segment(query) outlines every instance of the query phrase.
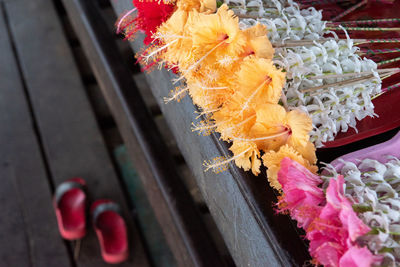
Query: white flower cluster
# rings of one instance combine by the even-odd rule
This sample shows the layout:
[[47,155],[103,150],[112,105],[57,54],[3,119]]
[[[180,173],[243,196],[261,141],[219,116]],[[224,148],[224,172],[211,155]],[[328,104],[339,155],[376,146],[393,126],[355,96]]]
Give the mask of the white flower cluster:
[[325,28],[326,22],[322,20],[322,13],[313,8],[304,9],[300,10],[298,4],[291,1],[281,1],[273,0],[269,1],[255,0],[226,0],[226,2],[236,14],[246,15],[240,19],[240,24],[241,28],[247,28],[259,23],[266,25],[269,32],[268,37],[272,43],[281,42],[288,39],[293,40],[315,40],[321,38],[326,32]]
[[[289,109],[299,108],[308,113],[312,119],[314,128],[311,133],[311,139],[318,148],[325,142],[333,140],[339,131],[345,132],[351,127],[355,129],[357,121],[369,116],[374,116],[374,107],[371,97],[381,92],[381,80],[376,71],[378,66],[371,60],[356,55],[358,48],[354,47],[351,39],[343,40],[332,39],[323,43],[315,41],[312,45],[281,48],[276,49],[274,62],[287,72],[287,82],[285,86],[285,92]],[[240,21],[242,28],[247,28],[258,23],[266,25],[269,31],[268,36],[272,43],[283,43],[295,40],[315,40],[322,39],[324,35],[329,32],[325,28],[326,21],[322,21],[322,14],[314,8],[300,10],[297,4],[290,0],[226,0],[225,2],[238,14],[242,15]],[[374,75],[373,79],[351,84],[344,87],[335,86],[311,92],[303,92],[303,90],[356,78],[361,76],[312,79],[316,76],[352,73],[361,73],[369,72]]]
[[[381,91],[381,80],[377,72],[377,65],[371,60],[361,58],[355,53],[357,49],[350,40],[331,40],[321,44],[317,43],[313,46],[277,50],[279,58],[273,61],[287,71],[287,82],[285,86],[285,91],[289,108],[300,108],[308,113],[312,119],[314,127],[311,133],[311,140],[320,148],[324,142],[333,140],[339,131],[346,132],[349,127],[356,128],[356,120],[361,120],[367,116],[374,116],[374,106],[370,97],[377,94]],[[329,78],[329,75],[352,73],[356,74],[362,72],[370,72],[375,78],[342,87],[337,86],[309,92],[302,92],[304,90],[328,84],[338,83],[345,80],[354,79],[360,76]]]
[[[400,205],[400,160],[391,156],[388,162],[383,164],[375,160],[367,159],[362,160],[359,165],[349,162],[345,162],[345,164],[339,173],[343,175],[345,180],[345,194],[355,204],[354,207],[362,221],[372,229],[371,233],[363,237],[361,241],[366,243],[371,251],[384,255],[384,261],[383,266],[400,266]],[[331,165],[328,169],[335,176],[338,174]],[[327,181],[331,177],[324,177]]]

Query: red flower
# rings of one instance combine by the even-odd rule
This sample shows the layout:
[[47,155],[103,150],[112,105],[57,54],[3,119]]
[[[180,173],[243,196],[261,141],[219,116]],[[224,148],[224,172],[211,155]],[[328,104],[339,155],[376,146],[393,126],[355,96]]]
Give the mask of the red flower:
[[167,20],[174,11],[176,5],[169,4],[165,4],[162,0],[158,1],[154,1],[132,0],[133,4],[137,10],[137,16],[134,23],[137,29],[145,32],[146,36],[144,40],[144,44],[146,45],[150,44],[153,40],[152,36],[156,31],[156,30],[161,24]]
[[175,9],[175,4],[166,4],[161,0],[160,1],[154,0],[147,1],[139,0],[132,0],[133,4],[135,8],[129,11],[122,14],[116,23],[116,28],[117,33],[124,32],[125,38],[130,40],[134,38],[136,33],[139,31],[143,31],[146,35],[144,42],[145,45],[149,45],[153,40],[152,36],[156,31],[159,26],[163,23],[171,16]]

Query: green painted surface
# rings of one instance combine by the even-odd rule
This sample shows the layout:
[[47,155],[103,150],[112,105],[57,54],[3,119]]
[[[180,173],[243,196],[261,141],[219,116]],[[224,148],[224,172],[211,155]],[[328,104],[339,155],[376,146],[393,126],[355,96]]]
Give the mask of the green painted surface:
[[130,160],[125,146],[122,145],[113,150],[124,181],[129,193],[130,200],[135,209],[140,229],[145,239],[145,244],[152,259],[152,261],[156,267],[174,267],[176,264],[172,254],[167,244],[161,229],[152,210],[144,190],[140,179]]

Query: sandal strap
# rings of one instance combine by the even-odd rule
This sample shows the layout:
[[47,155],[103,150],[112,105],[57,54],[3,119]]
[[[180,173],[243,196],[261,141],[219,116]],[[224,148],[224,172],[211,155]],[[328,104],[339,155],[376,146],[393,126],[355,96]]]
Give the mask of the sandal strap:
[[58,186],[55,192],[55,200],[57,204],[58,204],[61,199],[66,192],[72,189],[77,188],[82,189],[80,190],[85,191],[85,189],[83,185],[77,182],[71,181],[65,181]]
[[113,211],[120,215],[122,218],[122,211],[119,205],[113,202],[107,202],[105,203],[99,204],[94,210],[92,214],[93,222],[96,222],[98,217],[101,214],[106,211]]

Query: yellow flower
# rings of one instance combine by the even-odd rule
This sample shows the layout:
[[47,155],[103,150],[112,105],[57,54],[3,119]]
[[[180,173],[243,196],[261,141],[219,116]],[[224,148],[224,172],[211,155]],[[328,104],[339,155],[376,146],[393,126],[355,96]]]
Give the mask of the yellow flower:
[[297,110],[293,110],[289,112],[288,111],[286,118],[286,125],[290,128],[291,134],[289,141],[289,142],[295,146],[305,146],[309,139],[309,133],[312,129],[312,121],[308,114],[304,112]]
[[311,171],[311,172],[316,173],[318,169],[315,165],[312,165],[305,159],[293,148],[287,145],[285,145],[280,148],[278,152],[272,151],[267,153],[262,156],[263,163],[267,168],[267,176],[270,184],[274,189],[280,190],[281,186],[277,179],[277,175],[279,171],[281,162],[283,158],[288,157],[293,160],[299,163]]
[[280,189],[276,176],[280,166],[280,160],[287,156],[314,171],[316,167],[312,165],[316,162],[315,147],[309,140],[308,134],[312,127],[311,120],[306,113],[295,110],[288,112],[278,104],[285,81],[285,74],[274,66],[272,60],[274,50],[267,37],[267,28],[260,23],[242,32],[239,28],[238,19],[226,5],[222,5],[215,14],[210,14],[216,10],[216,2],[208,0],[177,0],[177,9],[167,22],[161,25],[155,36],[161,44],[149,51],[148,55],[155,56],[168,64],[176,64],[181,72],[181,79],[186,77],[186,86],[178,87],[172,98],[177,99],[186,92],[190,94],[194,103],[201,108],[206,118],[192,129],[207,134],[214,130],[221,133],[221,139],[234,142],[230,148],[233,153],[231,158],[218,157],[212,162],[206,164],[207,169],[224,170],[232,160],[246,171],[251,169],[255,176],[259,174],[261,165],[260,150],[268,152],[262,158],[264,163],[268,168],[268,178],[273,188]]
[[[242,52],[246,40],[239,28],[239,22],[238,18],[234,16],[234,12],[228,9],[228,5],[224,4],[218,10],[216,14],[209,14],[193,12],[194,17],[193,22],[189,26],[189,30],[191,34],[193,42],[193,53],[197,56],[198,60],[195,65],[198,65],[201,61],[205,64],[213,64],[220,58],[227,56],[236,57]],[[193,66],[190,70],[194,70]]]
[[[270,102],[275,103],[279,100],[281,93],[284,80],[284,74],[275,68],[270,60],[263,59],[250,56],[243,61],[239,70],[232,81],[226,81],[227,85],[232,87],[231,93],[232,97],[227,97],[219,111],[215,112],[213,118],[217,123],[217,131],[221,133],[221,139],[226,140],[241,140],[246,141],[246,138],[251,139],[248,141],[253,141],[251,137],[259,137],[257,136],[249,136],[249,130],[256,126],[254,124],[258,107]],[[260,136],[264,136],[269,133],[276,134],[277,130],[275,128],[267,129],[263,126],[260,130]],[[229,123],[219,124],[218,121],[229,121]],[[258,149],[264,149],[261,145]],[[260,142],[256,141],[257,145]]]
[[232,145],[229,149],[233,152],[236,165],[239,167],[243,168],[245,171],[252,170],[253,174],[257,176],[260,173],[261,161],[259,158],[260,157],[260,153],[255,143],[251,142],[246,142],[234,141]]
[[[221,139],[227,141],[231,140],[246,139],[249,135],[249,131],[254,125],[257,108],[267,102],[278,102],[281,93],[284,76],[279,70],[276,70],[271,61],[257,58],[252,56],[245,59],[236,75],[229,75],[235,78],[232,80],[225,80],[226,85],[232,87],[231,96],[227,97],[225,102],[218,111],[214,113],[213,117],[216,122],[221,121],[228,121],[232,124],[223,124],[216,129],[221,133]],[[231,125],[235,123],[236,125]]]
[[255,144],[250,142],[234,142],[230,149],[234,153],[233,157],[228,158],[224,157],[217,157],[210,161],[205,161],[203,165],[206,167],[206,171],[212,169],[217,173],[224,171],[228,168],[230,162],[234,161],[237,166],[242,168],[247,171],[251,169],[254,175],[258,175],[260,172],[261,161],[259,157],[260,157],[260,153]]
[[281,146],[287,143],[296,147],[305,147],[309,139],[309,133],[312,128],[312,122],[309,116],[303,112],[295,110],[288,112],[281,106],[278,104],[268,104],[261,105],[256,111],[257,117],[256,122],[250,132],[251,140],[257,140],[257,144],[260,149],[265,151],[276,150]]
[[274,49],[267,36],[267,29],[265,25],[259,24],[254,25],[254,26],[244,30],[244,34],[247,40],[242,57],[253,55],[260,58],[270,59],[272,60],[274,53]]
[[294,148],[297,151],[307,160],[312,164],[316,164],[317,160],[316,154],[316,150],[315,146],[312,142],[308,141],[304,146],[296,144],[295,144],[289,140],[288,144]]
[[[187,78],[187,85],[190,94],[193,100],[193,103],[200,107],[204,110],[211,110],[219,108],[226,100],[231,94],[231,88],[225,84],[218,82],[219,79],[213,80],[215,79],[207,77],[208,75],[215,76],[219,77],[220,75],[217,70],[210,69],[209,72],[204,71],[196,73],[198,74],[195,77],[191,76]],[[201,78],[198,77],[201,75]]]
[[178,9],[184,11],[189,12],[194,10],[198,11],[202,13],[206,12],[211,13],[215,12],[217,7],[216,5],[216,1],[214,0],[178,0],[176,6],[177,4]]
[[229,141],[233,140],[238,137],[247,136],[255,122],[256,118],[256,114],[254,110],[246,112],[243,116],[235,116],[228,110],[222,108],[213,114],[212,118],[216,123],[216,131],[220,133],[221,137],[219,138],[222,140]]
[[265,103],[276,103],[279,101],[285,81],[285,74],[274,67],[272,61],[265,59],[251,56],[244,59],[236,76],[236,85],[237,87],[235,91],[237,102],[241,103],[239,110],[241,112],[250,107],[256,108],[258,106]]
[[187,26],[191,20],[191,16],[189,16],[189,13],[181,10],[176,10],[167,21],[158,28],[157,32],[154,36],[163,44],[159,46],[158,50],[162,49],[162,53],[159,54],[159,56],[164,62],[177,64],[181,62],[189,62],[194,60],[191,55],[192,45],[192,38],[188,35]]
[[186,78],[189,91],[194,103],[203,109],[219,109],[231,97],[234,92],[236,80],[234,74],[240,66],[240,64],[228,64],[227,66],[223,65],[219,62],[208,65],[202,65],[197,68],[196,71],[186,73],[185,78]]

